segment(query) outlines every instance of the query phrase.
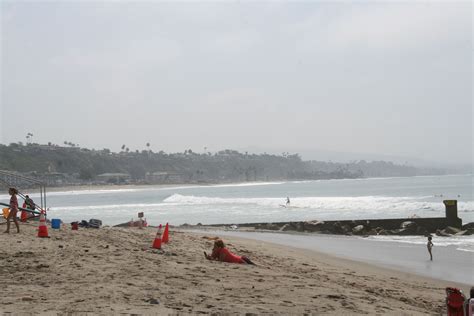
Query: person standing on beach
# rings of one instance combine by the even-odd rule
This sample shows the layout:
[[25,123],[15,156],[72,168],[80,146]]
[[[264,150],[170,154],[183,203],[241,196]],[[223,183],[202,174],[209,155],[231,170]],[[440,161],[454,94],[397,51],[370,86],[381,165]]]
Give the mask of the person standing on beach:
[[13,188],[9,188],[9,194],[11,195],[10,202],[10,212],[7,218],[7,228],[5,232],[3,233],[9,233],[10,229],[10,219],[14,219],[13,220],[17,229],[17,233],[19,233],[20,232],[19,225],[17,218],[18,206],[18,201],[16,195],[18,193],[17,189]]
[[432,242],[432,238],[430,235],[428,238],[427,247],[430,257],[431,262],[433,260],[432,251],[433,244]]

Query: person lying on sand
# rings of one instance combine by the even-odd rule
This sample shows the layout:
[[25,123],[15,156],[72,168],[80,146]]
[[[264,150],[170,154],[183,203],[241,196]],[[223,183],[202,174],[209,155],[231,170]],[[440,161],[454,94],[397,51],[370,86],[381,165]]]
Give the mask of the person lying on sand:
[[254,265],[254,264],[248,257],[244,256],[239,256],[234,254],[226,248],[224,243],[221,239],[217,239],[216,241],[215,239],[213,250],[211,255],[208,255],[205,251],[204,254],[207,260],[214,260],[231,263],[237,263],[250,264]]

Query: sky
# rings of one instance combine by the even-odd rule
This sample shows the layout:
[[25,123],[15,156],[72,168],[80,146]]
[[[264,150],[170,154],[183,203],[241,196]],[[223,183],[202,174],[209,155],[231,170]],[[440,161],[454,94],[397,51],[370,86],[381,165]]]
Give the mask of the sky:
[[337,2],[245,2],[71,1],[6,1],[1,2],[1,48],[0,143],[25,142],[28,132],[33,134],[32,142],[62,144],[67,140],[83,147],[119,151],[123,143],[133,151],[146,149],[147,142],[153,151],[181,152],[188,148],[198,152],[232,149],[260,152],[299,152],[307,159],[325,159],[325,153],[344,153],[344,158],[408,157],[425,161],[456,164],[472,163],[473,151],[472,60],[473,46],[471,1],[409,2],[382,1],[374,2],[351,1]]

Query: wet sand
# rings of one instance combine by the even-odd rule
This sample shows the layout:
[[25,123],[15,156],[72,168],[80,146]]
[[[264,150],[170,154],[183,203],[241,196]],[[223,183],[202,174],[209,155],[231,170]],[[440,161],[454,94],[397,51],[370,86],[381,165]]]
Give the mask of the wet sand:
[[[240,255],[248,255],[258,266],[212,262],[204,258],[203,251],[211,251],[213,241],[202,235],[189,232],[171,231],[170,242],[160,250],[150,248],[156,234],[156,229],[112,228],[70,230],[67,226],[57,230],[49,229],[50,239],[36,238],[36,224],[22,224],[20,234],[2,235],[2,250],[0,254],[0,271],[3,277],[0,313],[50,313],[153,314],[159,313],[280,314],[370,314],[417,315],[438,314],[444,312],[445,286],[457,284],[399,272],[353,261],[337,258],[316,252],[230,236],[223,236],[229,249]],[[217,234],[205,234],[211,238]]]
[[437,244],[443,242],[443,237],[434,237],[434,246],[433,251],[434,261],[430,261],[428,252],[425,244],[413,244],[390,241],[379,241],[369,238],[363,238],[355,236],[348,236],[317,234],[299,234],[255,232],[221,231],[215,232],[225,236],[240,237],[274,243],[282,245],[326,253],[330,255],[372,264],[393,269],[401,272],[405,272],[447,281],[474,286],[474,252],[457,250],[457,246],[441,246]]

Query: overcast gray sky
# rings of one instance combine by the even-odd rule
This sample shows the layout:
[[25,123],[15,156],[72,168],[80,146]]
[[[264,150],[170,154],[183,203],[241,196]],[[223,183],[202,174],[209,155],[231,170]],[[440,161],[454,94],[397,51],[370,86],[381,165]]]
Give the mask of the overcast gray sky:
[[195,151],[252,148],[270,151],[332,152],[367,153],[413,157],[433,161],[461,163],[471,162],[473,146],[472,71],[472,6],[470,1],[460,2],[259,2],[96,2],[92,1],[38,2],[1,1],[1,112],[0,143],[24,141],[28,132],[34,133],[33,142],[61,144],[67,140],[85,147],[118,151],[123,143],[132,150],[145,149],[148,141],[154,151],[175,152],[190,148]]

